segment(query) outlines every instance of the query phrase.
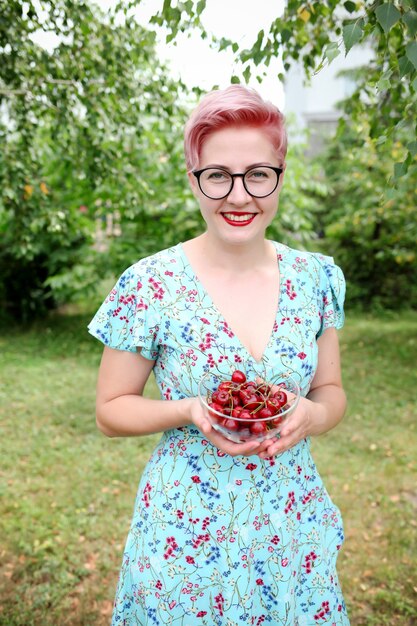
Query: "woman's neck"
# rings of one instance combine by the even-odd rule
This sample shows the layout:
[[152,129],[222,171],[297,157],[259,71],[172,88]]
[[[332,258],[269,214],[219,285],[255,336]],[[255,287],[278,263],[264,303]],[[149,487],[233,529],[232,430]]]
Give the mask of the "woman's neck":
[[271,242],[265,239],[257,240],[246,244],[226,245],[224,242],[215,240],[207,232],[184,243],[184,247],[185,251],[189,257],[191,262],[202,262],[210,265],[212,269],[237,271],[241,272],[247,270],[259,269],[268,265],[276,259],[276,252]]

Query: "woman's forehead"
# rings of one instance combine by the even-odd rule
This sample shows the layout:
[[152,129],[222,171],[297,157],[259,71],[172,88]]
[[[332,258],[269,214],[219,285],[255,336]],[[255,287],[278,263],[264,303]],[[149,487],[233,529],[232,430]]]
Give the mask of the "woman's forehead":
[[206,167],[209,165],[236,166],[240,163],[246,167],[253,164],[278,164],[278,159],[276,151],[273,144],[268,135],[262,128],[254,127],[228,127],[223,129],[216,131],[207,136],[202,146],[200,157],[200,167]]

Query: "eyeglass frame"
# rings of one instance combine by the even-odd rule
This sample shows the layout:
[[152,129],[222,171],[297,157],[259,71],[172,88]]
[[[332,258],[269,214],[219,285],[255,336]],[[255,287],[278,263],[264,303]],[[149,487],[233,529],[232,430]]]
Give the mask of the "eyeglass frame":
[[[209,167],[194,171],[191,172],[197,179],[200,190],[208,199],[219,200],[226,198],[232,192],[234,185],[234,181],[236,177],[242,178],[243,187],[248,194],[252,197],[261,199],[270,196],[278,188],[280,177],[284,170],[282,168],[270,166],[257,166],[273,170],[277,176],[277,181],[273,190],[265,195],[259,196],[255,195],[248,190],[245,183],[245,178],[246,174],[257,167],[251,167],[243,173],[237,173],[233,174],[224,168],[216,167]],[[202,173],[210,169],[222,171],[232,178],[232,182],[229,191],[223,196],[214,198],[205,193],[201,186],[200,177]]]

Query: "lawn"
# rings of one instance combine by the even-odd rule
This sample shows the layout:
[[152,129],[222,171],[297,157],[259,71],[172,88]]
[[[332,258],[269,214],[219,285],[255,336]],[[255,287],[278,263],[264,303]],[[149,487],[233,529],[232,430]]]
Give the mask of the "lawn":
[[[101,348],[84,330],[90,315],[60,314],[23,330],[3,329],[0,336],[0,455],[1,459],[0,492],[0,624],[6,626],[99,626],[108,624],[118,571],[139,477],[158,436],[135,439],[106,439],[96,428],[94,418],[94,389]],[[353,626],[411,626],[417,624],[417,466],[416,393],[417,313],[375,316],[351,315],[341,334],[344,378],[350,404],[346,418],[338,428],[313,442],[315,458],[332,497],[343,512],[347,540],[339,558],[339,572]],[[147,394],[155,394],[155,387],[150,383]]]

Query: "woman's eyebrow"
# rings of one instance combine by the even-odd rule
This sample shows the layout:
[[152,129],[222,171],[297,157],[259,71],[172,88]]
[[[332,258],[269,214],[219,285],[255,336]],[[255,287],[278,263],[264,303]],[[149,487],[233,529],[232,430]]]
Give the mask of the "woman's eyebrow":
[[[213,163],[214,164],[210,164],[203,166],[205,167],[201,169],[206,169],[210,168],[219,169],[225,170],[229,172],[233,172],[231,168],[225,165]],[[270,162],[264,162],[254,163],[247,166],[243,171],[247,171],[254,168],[259,167],[265,166],[274,167]]]

